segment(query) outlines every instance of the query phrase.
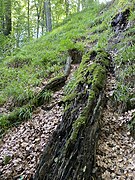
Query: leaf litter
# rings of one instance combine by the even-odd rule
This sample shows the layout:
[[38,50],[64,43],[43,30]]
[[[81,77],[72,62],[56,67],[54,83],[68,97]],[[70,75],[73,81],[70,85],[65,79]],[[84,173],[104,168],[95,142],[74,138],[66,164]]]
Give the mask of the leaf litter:
[[[32,118],[26,122],[24,122],[20,125],[17,127],[13,127],[0,141],[0,180],[10,180],[14,179],[18,180],[23,179],[33,179],[33,175],[35,174],[36,168],[38,164],[43,151],[47,143],[55,130],[62,119],[63,107],[58,105],[58,102],[60,102],[64,94],[64,87],[63,87],[58,91],[54,93],[51,102],[47,105],[52,108],[46,110],[46,107],[42,106],[37,108],[33,113]],[[67,83],[73,76],[74,71],[77,69],[78,65],[71,65],[71,72],[68,78]]]
[[[35,171],[36,165],[38,164],[39,158],[43,150],[45,145],[48,141],[53,132],[56,128],[58,124],[61,120],[63,108],[58,106],[57,103],[51,110],[47,111],[43,110],[41,106],[34,112],[33,113],[32,119],[26,122],[22,123],[19,127],[15,127],[7,134],[5,136],[2,140],[1,144],[0,145],[0,170],[2,180],[7,179],[13,179],[17,176],[19,177],[23,176],[24,180],[26,177],[27,179],[31,178],[31,176]],[[62,89],[61,91],[55,92],[53,96],[52,104],[56,101],[62,100],[61,99],[63,94]],[[9,162],[5,163],[5,159],[9,156],[10,158]]]
[[[58,106],[57,102],[61,101],[63,94],[63,87],[61,90],[54,93],[52,100],[49,105],[50,107],[52,106],[53,108],[49,110],[45,110],[44,106],[39,107],[35,110],[31,119],[17,127],[12,128],[3,138],[0,143],[0,180],[23,179],[32,179],[34,173],[35,173],[37,165],[44,149],[52,134],[56,129],[61,120],[62,116],[63,108]],[[135,174],[135,143],[134,139],[130,136],[130,132],[127,126],[127,122],[131,120],[133,112],[135,112],[135,110],[128,111],[120,116],[114,109],[110,100],[108,100],[106,107],[104,110],[103,115],[101,133],[99,139],[97,152],[96,159],[96,167],[92,170],[97,180],[112,180],[110,179],[116,180],[118,179],[123,180],[125,179],[130,180],[134,180]],[[115,78],[111,73],[108,77],[108,80],[106,88],[106,97],[109,99],[113,96],[114,90],[116,87],[115,82]],[[73,72],[76,70],[77,66],[73,66],[68,81],[72,78]]]
[[101,124],[101,132],[99,138],[97,151],[96,158],[96,167],[93,169],[96,169],[95,176],[97,180],[134,180],[135,178],[135,141],[131,135],[129,130],[127,124],[132,118],[132,116],[135,111],[135,109],[129,111],[122,114],[121,115],[117,113],[115,105],[112,101],[111,103],[111,97],[113,96],[113,92],[116,87],[115,78],[111,73],[108,77],[106,88],[106,96],[108,100],[105,110],[104,108],[103,116]]

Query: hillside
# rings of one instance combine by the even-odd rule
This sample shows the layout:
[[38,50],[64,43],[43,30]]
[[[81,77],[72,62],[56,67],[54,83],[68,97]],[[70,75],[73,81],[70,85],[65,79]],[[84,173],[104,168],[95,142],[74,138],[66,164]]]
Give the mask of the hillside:
[[133,179],[134,175],[134,152],[133,148],[135,144],[133,137],[135,137],[135,77],[135,48],[134,44],[135,36],[135,1],[119,0],[115,0],[105,5],[96,3],[93,3],[90,8],[78,13],[71,15],[66,19],[56,28],[51,32],[46,34],[37,40],[32,41],[21,48],[14,51],[11,56],[7,57],[0,62],[0,127],[0,134],[1,138],[0,147],[0,179],[59,179],[63,180],[76,179],[105,179],[126,178]]

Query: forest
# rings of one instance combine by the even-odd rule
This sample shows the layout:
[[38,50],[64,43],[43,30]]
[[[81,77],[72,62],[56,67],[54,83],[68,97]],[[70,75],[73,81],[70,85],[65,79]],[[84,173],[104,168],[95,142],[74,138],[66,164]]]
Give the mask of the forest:
[[135,65],[135,0],[23,0],[0,0],[0,180],[112,180],[133,180],[135,176]]

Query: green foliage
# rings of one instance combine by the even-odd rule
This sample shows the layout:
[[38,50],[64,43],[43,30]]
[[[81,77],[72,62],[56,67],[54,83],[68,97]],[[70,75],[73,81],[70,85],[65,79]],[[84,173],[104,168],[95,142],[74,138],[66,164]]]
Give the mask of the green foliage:
[[4,132],[9,128],[14,125],[17,125],[21,122],[25,120],[27,120],[31,118],[33,110],[38,106],[43,104],[44,103],[49,103],[51,99],[52,95],[52,92],[48,90],[44,90],[46,91],[43,91],[37,95],[32,99],[29,102],[29,103],[19,108],[15,108],[10,114],[5,115],[1,115],[0,118],[0,135]]
[[129,98],[129,94],[128,89],[124,84],[119,82],[118,84],[117,82],[117,89],[114,94],[115,101],[116,100],[119,102],[127,102],[128,98]]
[[11,54],[15,48],[14,47],[14,39],[11,35],[9,36],[4,36],[2,32],[0,32],[0,64],[2,60],[7,56],[11,55]]
[[4,164],[6,165],[10,162],[11,158],[11,156],[10,155],[6,155],[4,158]]
[[52,95],[52,92],[50,90],[47,90],[43,91],[43,92],[39,94],[38,98],[40,102],[39,103],[39,104],[43,104],[43,102],[49,103],[51,99]]
[[84,45],[80,42],[75,42],[75,40],[81,36],[86,34],[86,28],[89,24],[90,20],[89,16],[92,20],[96,16],[96,12],[98,12],[98,8],[96,6],[94,10],[91,6],[91,9],[87,11],[79,13],[75,15],[64,25],[53,30],[52,33],[48,33],[44,36],[37,40],[35,40],[27,44],[19,50],[19,49],[13,52],[12,56],[7,57],[6,59],[1,62],[0,70],[1,72],[0,76],[1,80],[0,85],[1,90],[0,99],[0,104],[2,104],[10,98],[14,99],[15,103],[20,105],[33,97],[34,93],[34,87],[40,85],[44,78],[48,76],[53,73],[57,74],[61,70],[62,66],[66,59],[68,49],[76,48],[83,51]]
[[[94,102],[97,97],[99,94],[99,90],[101,90],[104,88],[107,71],[107,69],[109,65],[109,61],[108,54],[102,50],[97,50],[99,51],[92,50],[94,51],[88,52],[85,56],[84,54],[83,59],[77,72],[76,73],[76,81],[73,81],[72,84],[72,88],[74,87],[75,89],[67,95],[65,99],[64,100],[65,102],[69,102],[67,105],[66,110],[68,109],[69,105],[72,101],[73,99],[77,98],[78,94],[85,93],[83,92],[87,91],[89,95],[88,98],[88,102],[86,99],[87,104],[83,110],[82,108],[82,111],[80,115],[74,122],[72,126],[72,132],[66,143],[66,147],[67,149],[70,145],[75,143],[79,132],[81,128],[86,126],[88,120],[89,122],[90,120],[90,115],[92,112],[92,108],[90,107],[94,107]],[[79,85],[80,83],[83,88],[85,84],[85,89],[82,90],[84,91],[79,91],[78,93],[76,85],[78,85]],[[89,65],[89,63],[92,59],[93,61],[92,65]]]
[[32,109],[31,106],[24,106],[26,107],[18,108],[17,108],[12,112],[8,115],[4,115],[0,117],[0,135],[4,133],[6,130],[14,125],[16,125],[23,121],[23,120],[27,120],[27,119],[31,118]]
[[[14,109],[10,116],[11,118],[4,116],[0,117],[0,125],[4,128],[10,127],[10,123],[9,119],[16,119],[16,121],[26,119],[31,117],[32,108],[27,108],[23,106],[32,102],[30,105],[38,103],[38,98],[42,101],[49,101],[52,93],[47,91],[43,92],[37,99],[35,87],[40,87],[42,82],[44,79],[57,76],[62,74],[62,70],[67,58],[69,49],[75,48],[84,53],[85,54],[82,62],[79,68],[75,73],[74,77],[66,87],[65,92],[68,96],[76,87],[78,82],[83,82],[84,79],[81,74],[85,68],[85,73],[92,70],[95,73],[93,82],[97,86],[95,82],[99,79],[98,85],[101,89],[100,85],[101,79],[105,77],[100,75],[94,69],[96,65],[93,65],[88,69],[85,61],[89,60],[89,54],[84,52],[88,49],[103,49],[108,50],[108,40],[112,40],[114,34],[111,28],[111,19],[117,14],[119,9],[131,8],[131,14],[129,18],[131,22],[134,20],[134,14],[133,7],[131,2],[120,0],[122,1],[116,2],[109,7],[100,6],[96,3],[92,3],[88,9],[78,13],[72,14],[72,12],[76,12],[76,6],[73,7],[73,11],[70,9],[71,14],[50,33],[45,33],[45,35],[35,40],[33,40],[24,44],[27,40],[27,19],[25,7],[26,7],[26,2],[18,1],[12,1],[16,8],[13,13],[13,31],[12,38],[6,37],[0,34],[0,87],[0,106],[11,99],[15,105],[21,107],[18,109]],[[121,42],[114,45],[114,49],[118,49],[118,54],[115,60],[115,63],[119,72],[117,76],[117,88],[115,96],[118,101],[127,101],[131,95],[130,88],[134,84],[132,80],[126,82],[127,77],[129,80],[133,75],[135,71],[134,70],[135,48],[133,39],[134,37],[134,27],[133,27],[123,33],[124,37]],[[55,5],[53,8],[57,11],[58,9],[57,4],[59,4],[60,11],[58,12],[53,12],[53,17],[56,24],[62,20],[65,16],[65,7],[60,6],[64,1],[52,1]],[[32,37],[34,33],[35,25],[36,20],[35,15],[30,24]],[[108,62],[104,61],[104,67],[108,67]],[[32,12],[36,12],[34,4],[31,10],[35,10]],[[21,46],[21,49],[17,48],[14,51],[14,47],[18,47]],[[93,98],[95,94],[93,92],[91,98]],[[101,70],[100,66],[97,67]],[[18,114],[16,118],[16,113]],[[89,83],[91,83],[91,79]]]
[[119,48],[118,56],[116,57],[116,61],[115,61],[117,68],[117,74],[116,72],[118,82],[117,83],[117,88],[114,94],[115,98],[118,102],[123,102],[124,105],[125,103],[125,107],[126,107],[129,100],[132,96],[133,91],[132,93],[131,91],[134,86],[135,68],[135,46],[128,46],[129,40],[129,38],[127,38],[120,44],[119,44],[117,48]]

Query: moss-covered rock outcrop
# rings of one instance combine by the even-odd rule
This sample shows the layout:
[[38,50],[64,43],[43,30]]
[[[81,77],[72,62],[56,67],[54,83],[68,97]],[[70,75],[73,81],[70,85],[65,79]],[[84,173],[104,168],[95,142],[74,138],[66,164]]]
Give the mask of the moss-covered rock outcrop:
[[70,89],[72,89],[72,92],[69,91],[65,98],[63,100],[65,107],[65,111],[62,118],[62,122],[54,133],[51,140],[45,149],[34,178],[35,180],[39,179],[58,180],[92,179],[92,168],[94,164],[95,158],[96,142],[97,142],[99,127],[99,122],[101,117],[103,104],[104,104],[104,88],[106,80],[106,77],[110,62],[109,54],[101,50],[90,52],[83,56],[83,58],[79,68],[76,73],[73,82],[70,82]]

